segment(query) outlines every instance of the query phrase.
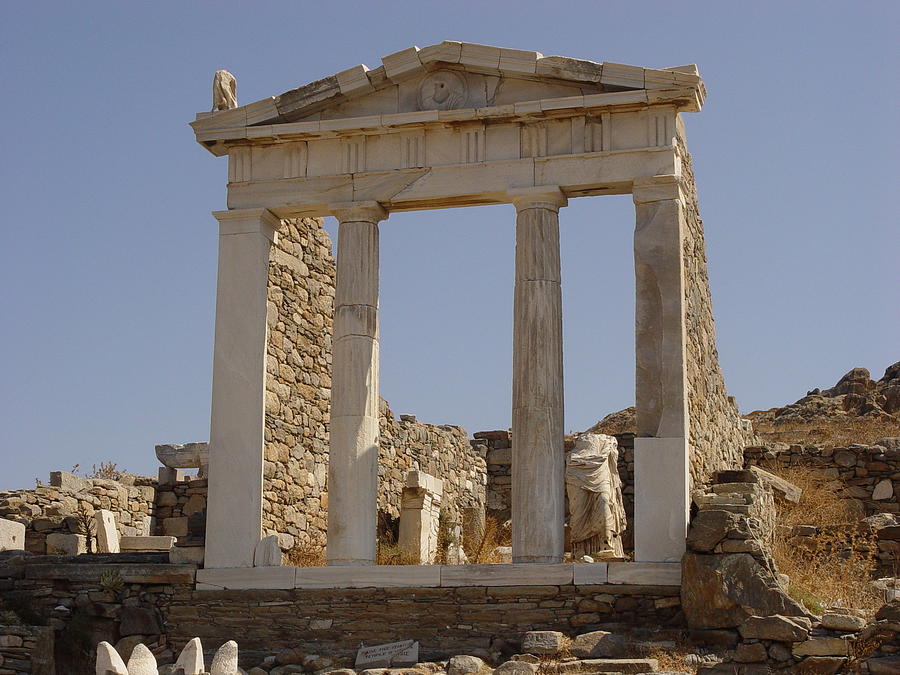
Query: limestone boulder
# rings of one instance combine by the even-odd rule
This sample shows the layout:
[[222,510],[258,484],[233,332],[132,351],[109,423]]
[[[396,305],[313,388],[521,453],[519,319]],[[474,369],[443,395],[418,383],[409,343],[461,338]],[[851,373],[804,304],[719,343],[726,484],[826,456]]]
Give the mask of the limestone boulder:
[[458,655],[453,657],[448,661],[447,668],[447,675],[480,675],[491,672],[491,668],[479,657],[467,655]]
[[866,623],[864,619],[852,615],[832,612],[823,614],[821,623],[822,627],[832,630],[849,631],[857,631],[865,627]]
[[528,654],[537,655],[555,655],[559,653],[568,640],[563,633],[556,631],[530,631],[524,634],[522,642],[522,651]]
[[784,616],[806,616],[807,612],[781,589],[773,572],[763,566],[751,555],[744,553],[721,555],[705,555],[687,552],[682,559],[682,578],[681,595],[682,605],[689,627],[697,629],[724,628],[736,627],[752,616],[768,616],[776,614]]
[[576,636],[569,647],[569,653],[573,656],[583,659],[600,658],[612,658],[629,655],[629,642],[621,636],[607,631],[593,631]]
[[799,675],[831,675],[841,672],[842,667],[845,662],[845,658],[830,656],[813,656],[805,659],[797,665],[796,670]]
[[692,521],[687,539],[687,545],[691,550],[704,553],[713,551],[718,543],[722,541],[730,530],[738,527],[739,516],[727,510],[713,509],[699,511]]
[[847,656],[849,642],[841,638],[831,637],[816,637],[805,641],[797,643],[793,646],[793,656]]
[[869,659],[866,663],[870,675],[895,675],[900,672],[900,655],[895,655]]
[[494,675],[535,675],[538,670],[538,664],[518,660],[514,661],[511,660],[504,663],[494,670]]

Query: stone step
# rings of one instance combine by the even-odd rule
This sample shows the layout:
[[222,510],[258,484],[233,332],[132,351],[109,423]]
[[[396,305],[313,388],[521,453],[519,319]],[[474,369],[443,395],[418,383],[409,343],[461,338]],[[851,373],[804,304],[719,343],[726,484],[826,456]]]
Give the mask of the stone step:
[[560,674],[584,675],[620,673],[649,673],[658,671],[658,660],[649,658],[618,659],[611,658],[607,659],[585,659],[557,663],[556,672]]

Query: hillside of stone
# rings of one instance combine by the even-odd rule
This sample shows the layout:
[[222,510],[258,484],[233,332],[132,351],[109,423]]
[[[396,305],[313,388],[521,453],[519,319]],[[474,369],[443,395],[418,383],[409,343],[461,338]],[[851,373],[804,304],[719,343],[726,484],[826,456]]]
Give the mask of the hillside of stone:
[[[869,371],[864,368],[852,368],[833,387],[823,390],[816,388],[799,400],[786,406],[751,412],[743,416],[752,421],[754,431],[762,442],[779,442],[795,444],[841,446],[855,443],[870,444],[881,438],[900,436],[900,361],[887,368],[879,380],[873,381]],[[607,415],[587,431],[614,435],[635,433],[635,408],[630,407]]]
[[881,438],[900,436],[900,361],[887,368],[880,380],[874,381],[866,368],[854,368],[844,375],[833,387],[822,390],[817,388],[808,392],[806,396],[787,406],[752,412],[744,416],[752,421],[754,430],[762,441],[819,445],[823,444],[842,445],[853,443],[870,444]]

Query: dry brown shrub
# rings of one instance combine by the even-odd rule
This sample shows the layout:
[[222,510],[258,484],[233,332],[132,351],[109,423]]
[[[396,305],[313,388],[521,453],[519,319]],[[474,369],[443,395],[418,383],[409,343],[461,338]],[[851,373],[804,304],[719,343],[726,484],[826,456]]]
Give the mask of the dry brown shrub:
[[[865,514],[860,503],[846,495],[842,483],[808,467],[765,467],[803,490],[799,503],[777,500],[778,517],[773,543],[773,557],[779,571],[790,576],[789,594],[812,610],[819,613],[828,606],[859,608],[872,613],[881,605],[881,600],[869,585],[878,564],[875,555],[877,548],[874,536],[862,521]],[[796,525],[816,526],[818,533],[808,538],[796,539],[792,532]]]
[[511,539],[511,534],[508,524],[502,523],[493,517],[486,517],[482,526],[469,522],[465,517],[463,521],[463,545],[467,558],[471,564],[485,564],[502,562],[501,557],[495,550],[501,546],[508,546]]
[[852,444],[872,444],[882,438],[900,435],[900,419],[890,420],[882,417],[876,418],[849,416],[837,418],[833,420],[820,419],[804,423],[777,424],[763,417],[755,418],[750,415],[755,433],[764,441],[818,446],[843,447]]
[[302,567],[315,567],[327,565],[324,546],[311,542],[306,542],[297,545],[284,553],[284,564],[289,566]]
[[379,542],[376,555],[376,565],[416,565],[420,564],[418,557],[414,554],[399,547],[396,543],[390,542]]

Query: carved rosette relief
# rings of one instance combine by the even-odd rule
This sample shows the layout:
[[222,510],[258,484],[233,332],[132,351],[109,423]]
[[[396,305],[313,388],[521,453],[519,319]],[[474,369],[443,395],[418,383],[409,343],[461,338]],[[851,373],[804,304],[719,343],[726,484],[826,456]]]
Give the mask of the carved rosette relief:
[[457,72],[450,70],[436,70],[425,75],[419,85],[417,99],[419,110],[449,110],[463,107],[467,99],[468,89],[466,79]]

